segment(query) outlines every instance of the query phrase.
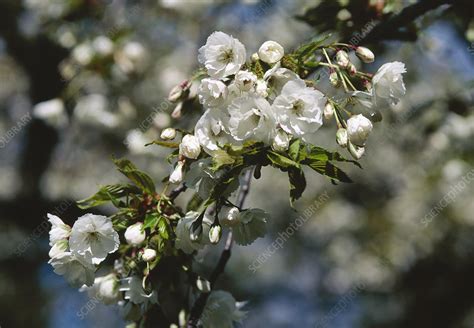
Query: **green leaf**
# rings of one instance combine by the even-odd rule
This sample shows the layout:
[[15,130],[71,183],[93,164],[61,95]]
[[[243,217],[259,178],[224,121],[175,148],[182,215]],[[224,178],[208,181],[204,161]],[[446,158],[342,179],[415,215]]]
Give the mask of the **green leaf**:
[[343,156],[337,152],[331,152],[323,148],[311,145],[307,145],[306,151],[305,158],[302,163],[306,164],[305,162],[307,161],[311,162],[315,160],[320,161],[330,161],[349,162],[361,168],[363,167],[356,161],[348,159]]
[[143,229],[149,228],[152,231],[150,232],[154,232],[156,230],[156,226],[160,217],[159,213],[155,213],[157,212],[153,213],[150,213],[145,216],[145,219],[143,225]]
[[163,217],[162,216],[158,222],[158,230],[160,234],[160,235],[163,239],[167,240],[169,239],[168,224],[167,220]]
[[306,188],[306,180],[303,171],[300,169],[294,168],[290,168],[288,171],[289,180],[290,184],[290,203],[293,204],[293,202],[301,197],[303,193]]
[[351,183],[352,181],[346,173],[340,169],[330,162],[328,161],[318,161],[316,160],[308,164],[311,168],[317,172],[330,178],[333,180],[336,180],[342,182]]
[[177,142],[167,142],[158,140],[154,140],[154,141],[147,144],[145,146],[153,145],[154,144],[165,147],[170,148],[177,148],[179,147],[179,143]]
[[290,157],[292,159],[297,162],[301,161],[300,160],[300,150],[302,145],[300,139],[295,139],[290,145],[288,150],[288,154]]
[[200,197],[198,193],[195,193],[191,199],[188,203],[186,209],[187,212],[192,211],[197,211],[202,204],[203,204],[204,200]]
[[133,185],[127,184],[115,184],[113,185],[108,185],[101,187],[97,193],[85,199],[77,201],[77,206],[82,209],[87,209],[93,207],[95,207],[108,202],[112,202],[116,207],[122,207],[127,205],[119,203],[119,199],[126,196],[130,194],[139,194],[141,193],[139,189]]
[[153,180],[145,173],[137,169],[137,168],[133,163],[126,159],[114,159],[114,162],[120,172],[123,174],[133,182],[144,191],[154,195],[155,192],[155,186]]
[[267,158],[269,159],[273,166],[277,167],[281,169],[285,170],[291,167],[300,168],[300,164],[291,159],[280,154],[276,153],[272,151],[268,151],[267,154]]

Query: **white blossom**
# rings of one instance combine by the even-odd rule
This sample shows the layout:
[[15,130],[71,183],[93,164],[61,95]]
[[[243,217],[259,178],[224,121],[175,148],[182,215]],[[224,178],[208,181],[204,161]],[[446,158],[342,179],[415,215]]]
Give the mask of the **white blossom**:
[[119,286],[119,281],[117,277],[113,272],[105,276],[97,277],[94,280],[93,286],[89,287],[81,287],[80,292],[86,291],[90,298],[96,299],[108,305],[115,304],[121,299],[120,295]]
[[323,123],[322,118],[323,109],[326,103],[326,99],[320,91],[306,87],[305,82],[301,80],[289,81],[283,88],[281,94],[274,101],[273,106],[277,116],[278,121],[282,129],[291,134],[299,137],[303,137],[308,134],[316,132]]
[[246,51],[244,45],[238,40],[222,32],[213,32],[208,38],[206,44],[199,49],[199,54],[198,59],[200,63],[204,64],[209,75],[214,78],[221,79],[227,76],[237,73],[245,62],[246,58]]
[[128,300],[132,303],[137,304],[141,304],[145,303],[146,304],[149,302],[153,303],[157,303],[157,295],[155,291],[148,293],[143,289],[142,283],[142,279],[137,276],[132,276],[122,280],[122,285],[119,289],[120,291],[125,292],[124,299]]
[[186,175],[184,182],[186,186],[193,189],[197,191],[199,195],[202,199],[207,199],[209,196],[211,191],[215,185],[217,180],[220,178],[223,173],[222,171],[215,172],[211,169],[212,161],[213,161],[212,157],[206,157],[208,158],[201,159],[191,163],[189,170]]
[[198,98],[201,104],[206,108],[216,107],[223,106],[226,100],[228,92],[227,87],[222,81],[215,79],[210,78],[206,78],[201,81],[198,92]]
[[257,76],[253,73],[249,71],[245,70],[241,70],[235,75],[234,84],[238,89],[244,92],[252,91],[251,90],[255,87],[257,80]]
[[381,102],[386,101],[391,104],[395,104],[405,95],[406,91],[402,74],[406,72],[405,64],[400,62],[391,62],[383,65],[374,76],[372,80],[373,86],[374,101],[376,105],[380,105]]
[[266,81],[261,79],[258,79],[256,82],[255,88],[255,92],[257,96],[265,98],[268,97],[268,86]]
[[73,253],[83,256],[89,254],[94,264],[98,264],[104,260],[108,254],[117,251],[119,244],[119,237],[117,232],[113,228],[111,219],[104,216],[91,214],[85,214],[77,219],[72,228],[69,243],[70,248]]
[[55,273],[63,276],[70,285],[75,288],[79,288],[83,285],[92,286],[94,279],[94,274],[95,268],[88,252],[85,257],[69,252],[63,252],[50,259],[48,263],[52,265]]
[[276,125],[275,117],[270,105],[266,99],[254,96],[244,96],[235,99],[229,107],[228,110],[230,115],[229,128],[232,135],[237,141],[252,140],[259,141],[269,144],[273,138]]
[[259,49],[258,53],[260,60],[269,64],[273,64],[281,60],[284,55],[284,48],[278,43],[274,41],[267,41],[263,43]]
[[53,246],[57,241],[68,239],[71,233],[71,227],[63,222],[59,217],[48,213],[47,215],[48,219],[52,226],[50,232],[49,230],[49,235],[50,241],[48,245]]
[[139,222],[137,222],[126,229],[124,236],[128,244],[136,246],[140,244],[144,241],[146,237],[146,233],[143,229],[143,223]]
[[247,209],[239,213],[238,224],[233,226],[234,238],[237,244],[242,245],[249,245],[258,238],[263,237],[266,232],[266,226],[267,220],[269,216],[266,212],[260,209]]
[[184,167],[184,162],[182,161],[178,161],[178,162],[170,175],[169,180],[170,183],[179,183],[183,181],[184,173],[183,171]]
[[264,74],[264,79],[267,83],[268,90],[271,90],[270,98],[273,99],[280,94],[284,86],[290,81],[301,81],[300,77],[294,72],[286,68],[282,68],[278,62],[269,70]]
[[204,328],[234,328],[233,322],[235,321],[239,322],[245,317],[246,313],[240,310],[245,303],[237,302],[230,293],[218,290],[216,291],[212,291],[207,301],[201,317],[200,321]]
[[93,40],[92,45],[92,46],[96,53],[97,53],[102,56],[108,56],[112,54],[114,49],[114,44],[108,37],[104,36],[98,36]]
[[361,114],[359,114],[350,117],[347,121],[347,134],[350,141],[354,144],[360,146],[364,145],[373,127],[372,122]]
[[195,126],[194,133],[198,139],[200,144],[207,153],[211,155],[222,146],[230,142],[232,139],[226,129],[228,128],[229,115],[225,112],[215,109],[208,109],[201,117]]

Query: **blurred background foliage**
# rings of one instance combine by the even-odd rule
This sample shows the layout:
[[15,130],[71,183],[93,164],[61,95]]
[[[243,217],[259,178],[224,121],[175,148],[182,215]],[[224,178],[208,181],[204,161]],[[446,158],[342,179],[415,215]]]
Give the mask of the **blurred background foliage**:
[[[249,300],[245,327],[470,327],[474,326],[474,174],[474,100],[474,3],[470,0],[312,0],[143,0],[0,0],[0,274],[0,323],[1,327],[115,327],[123,325],[117,309],[88,302],[88,297],[67,286],[62,277],[55,275],[47,262],[47,229],[44,214],[56,208],[68,224],[82,212],[71,203],[92,194],[98,186],[118,179],[109,159],[112,154],[129,157],[159,180],[171,170],[165,160],[166,150],[144,146],[168,126],[193,124],[170,117],[175,107],[165,99],[169,90],[192,74],[197,67],[197,50],[211,32],[219,29],[242,40],[251,55],[265,40],[274,39],[289,49],[320,34],[329,32],[339,39],[370,47],[377,55],[376,62],[365,69],[374,72],[385,61],[400,60],[407,64],[407,97],[391,111],[383,112],[383,121],[369,141],[367,154],[362,161],[364,169],[346,168],[356,183],[337,187],[308,171],[308,190],[297,204],[299,213],[289,208],[285,175],[265,169],[260,180],[253,182],[248,205],[261,207],[273,214],[269,234],[249,247],[237,247],[219,287],[231,291],[238,300]],[[329,196],[309,219],[276,253],[259,264],[255,273],[247,269],[288,226],[326,191]],[[200,258],[201,271],[208,273],[218,257],[218,249],[208,249]],[[321,130],[319,144],[335,148],[333,127]],[[453,190],[457,190],[449,202],[441,202]],[[86,307],[87,314],[83,320],[76,314]],[[184,104],[182,111],[192,111],[192,104]],[[54,99],[61,99],[43,106],[37,104]]]

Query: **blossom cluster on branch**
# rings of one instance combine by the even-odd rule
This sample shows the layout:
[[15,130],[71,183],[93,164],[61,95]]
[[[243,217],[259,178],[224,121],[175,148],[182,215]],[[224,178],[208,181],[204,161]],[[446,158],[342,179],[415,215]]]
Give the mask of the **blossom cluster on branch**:
[[[356,57],[364,63],[374,62],[374,54],[367,48],[329,41],[325,38],[313,40],[288,53],[276,41],[266,41],[248,60],[245,46],[237,39],[222,32],[213,32],[199,51],[198,61],[204,66],[193,77],[177,86],[170,93],[169,100],[177,105],[172,116],[179,118],[188,114],[183,103],[198,102],[204,110],[192,130],[165,128],[154,144],[172,149],[168,159],[174,166],[169,176],[162,180],[164,187],[158,191],[153,179],[126,159],[114,159],[117,169],[128,178],[128,182],[104,186],[94,195],[77,203],[84,210],[110,202],[118,211],[110,217],[88,214],[78,218],[71,228],[56,216],[49,216],[52,225],[50,263],[57,274],[64,275],[70,284],[87,291],[107,304],[119,304],[126,320],[143,323],[157,309],[175,325],[185,326],[198,296],[208,294],[206,305],[197,316],[202,327],[232,327],[232,322],[243,318],[242,304],[235,301],[231,294],[213,289],[213,283],[193,272],[193,257],[205,246],[218,244],[225,229],[231,231],[233,240],[240,245],[248,245],[265,235],[270,216],[262,209],[242,207],[243,197],[238,203],[234,200],[239,186],[244,189],[247,181],[242,182],[242,176],[260,177],[262,167],[270,166],[289,174],[291,203],[300,198],[306,188],[305,166],[335,182],[351,182],[350,177],[334,163],[345,162],[361,166],[357,161],[364,153],[367,140],[384,107],[398,102],[405,92],[402,75],[405,71],[404,63],[397,62],[384,64],[375,74],[360,71],[354,62]],[[352,160],[311,143],[321,126],[330,125],[335,120],[337,145],[348,150]],[[166,306],[170,294],[183,301],[179,314]],[[190,188],[194,194],[185,207],[176,203],[176,198]],[[104,270],[105,274],[97,277],[95,272]]]

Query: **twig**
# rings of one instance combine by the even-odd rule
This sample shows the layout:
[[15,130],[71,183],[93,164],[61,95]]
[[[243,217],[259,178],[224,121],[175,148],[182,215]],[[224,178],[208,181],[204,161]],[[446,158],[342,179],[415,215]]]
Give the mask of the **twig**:
[[[231,255],[231,251],[233,243],[233,236],[232,231],[229,231],[226,242],[225,246],[222,252],[217,265],[211,274],[209,281],[212,290],[216,282],[219,277],[224,271],[227,263]],[[188,321],[187,328],[196,328],[210,294],[211,293],[201,293],[197,300],[195,302],[190,312],[190,316]],[[242,184],[240,188],[236,204],[241,209],[248,194],[250,186],[250,182],[253,174],[253,170],[249,169],[244,175]]]
[[170,200],[173,201],[183,192],[187,190],[187,187],[183,184],[181,184],[181,185],[171,191],[169,197]]

